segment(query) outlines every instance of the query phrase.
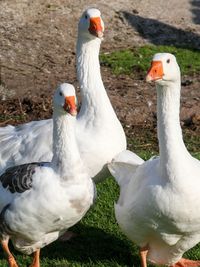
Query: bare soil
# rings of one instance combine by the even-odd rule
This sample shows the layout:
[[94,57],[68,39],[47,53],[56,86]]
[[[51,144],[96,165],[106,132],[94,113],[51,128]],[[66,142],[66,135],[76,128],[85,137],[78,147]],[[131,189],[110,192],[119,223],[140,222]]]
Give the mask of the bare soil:
[[[85,8],[92,6],[98,7],[101,11],[106,26],[105,39],[102,44],[102,51],[107,52],[122,48],[140,46],[146,43],[161,44],[172,44],[178,47],[200,48],[200,6],[199,1],[192,0],[172,0],[164,1],[156,0],[152,1],[146,0],[135,1],[127,0],[94,1],[86,0],[74,1],[66,0],[46,1],[36,0],[32,1],[28,0],[0,0],[0,126],[19,123],[51,117],[52,112],[51,105],[52,94],[58,83],[65,81],[70,82],[78,87],[75,70],[75,48],[78,19]],[[156,96],[154,86],[145,83],[143,75],[139,72],[134,72],[131,76],[121,75],[116,77],[108,68],[102,66],[102,74],[104,83],[112,103],[129,137],[133,137],[134,133],[140,135],[145,127],[155,132],[156,122]],[[182,77],[181,120],[184,131],[188,131],[192,135],[200,135],[200,79],[198,75]]]

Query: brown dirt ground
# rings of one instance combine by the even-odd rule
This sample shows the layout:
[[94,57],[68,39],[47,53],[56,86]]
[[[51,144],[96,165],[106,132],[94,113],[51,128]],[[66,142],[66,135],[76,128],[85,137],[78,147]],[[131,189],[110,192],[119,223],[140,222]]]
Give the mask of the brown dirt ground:
[[[162,1],[158,0],[152,1],[147,0],[133,1],[129,0],[105,1],[92,1],[88,0],[74,1],[66,0],[48,1],[34,0],[36,1],[0,0],[0,118],[0,126],[19,123],[51,117],[52,112],[51,105],[52,94],[58,83],[65,81],[70,82],[77,86],[75,67],[75,47],[78,19],[85,8],[91,6],[96,6],[102,11],[102,15],[106,25],[105,38],[102,45],[102,51],[110,52],[115,49],[139,46],[145,43],[162,44],[171,44],[180,47],[200,48],[200,6],[197,1],[184,0],[180,1],[176,0]],[[117,76],[113,75],[108,68],[102,66],[102,74],[104,83],[113,105],[123,125],[128,136],[141,135],[141,130],[145,128],[155,133],[156,123],[155,102],[156,98],[154,86],[145,83],[141,73],[134,73],[130,76],[123,75]],[[182,77],[181,122],[185,131],[192,135],[200,135],[200,78],[196,75]]]

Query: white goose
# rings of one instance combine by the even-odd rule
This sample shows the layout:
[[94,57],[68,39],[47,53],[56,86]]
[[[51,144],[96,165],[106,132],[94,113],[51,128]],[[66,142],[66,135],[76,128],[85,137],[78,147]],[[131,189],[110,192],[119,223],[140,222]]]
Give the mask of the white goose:
[[[80,19],[78,29],[77,52],[77,72],[81,91],[82,101],[81,109],[76,122],[76,136],[80,152],[85,165],[88,167],[89,174],[93,177],[95,182],[107,177],[108,171],[106,163],[111,161],[114,156],[126,148],[126,138],[122,127],[113,109],[104,87],[101,77],[99,59],[99,51],[104,29],[104,25],[102,20],[100,10],[91,7],[84,12]],[[0,128],[0,170],[16,165],[27,163],[31,161],[50,161],[52,157],[52,120],[47,120],[35,121],[15,127],[9,126]]]
[[175,58],[172,54],[164,53],[159,53],[154,56],[151,67],[147,76],[147,81],[155,81],[156,85],[157,95],[158,134],[160,155],[159,157],[151,159],[142,164],[133,159],[126,164],[123,156],[123,163],[120,162],[120,155],[109,164],[109,169],[120,185],[120,197],[115,207],[115,212],[116,218],[122,230],[129,238],[140,246],[141,266],[147,267],[146,259],[156,264],[161,264],[174,267],[185,267],[200,266],[200,261],[194,261],[182,258],[182,254],[197,244],[200,240],[200,162],[189,154],[183,142],[179,118],[180,94],[180,70]]
[[49,163],[31,163],[12,167],[7,169],[0,177],[0,238],[2,247],[7,256],[8,262],[10,267],[16,267],[18,266],[8,247],[8,241],[11,239],[16,249],[26,254],[30,254],[34,252],[34,258],[31,267],[40,267],[39,259],[40,249],[55,240],[69,228],[81,219],[93,203],[94,193],[94,187],[92,179],[88,174],[81,159],[75,136],[75,117],[76,113],[75,94],[74,86],[65,83],[59,86],[54,96],[53,131],[53,160]]

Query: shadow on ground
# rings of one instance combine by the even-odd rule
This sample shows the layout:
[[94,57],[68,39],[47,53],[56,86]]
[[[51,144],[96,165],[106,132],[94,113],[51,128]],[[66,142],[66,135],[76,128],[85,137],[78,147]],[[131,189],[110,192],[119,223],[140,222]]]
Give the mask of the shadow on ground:
[[50,259],[59,258],[65,258],[70,261],[75,261],[85,263],[102,261],[107,260],[115,261],[119,264],[128,265],[132,264],[133,260],[139,264],[139,260],[138,255],[131,255],[131,244],[125,240],[121,239],[116,236],[106,232],[103,230],[98,228],[82,225],[84,224],[79,224],[73,227],[73,231],[79,235],[68,242],[63,242],[57,241],[49,246],[42,250],[42,256]]
[[[190,48],[195,49],[200,49],[200,35],[196,33],[189,29],[188,30],[188,31],[176,28],[176,27],[167,24],[154,19],[146,18],[140,16],[136,14],[123,11],[122,14],[123,18],[140,34],[140,36],[147,40],[156,45],[172,45],[178,47]],[[199,1],[195,1],[199,4],[200,6]],[[199,8],[198,11],[199,13]]]
[[[132,244],[111,234],[106,232],[101,229],[93,227],[86,226],[81,223],[70,229],[77,233],[77,237],[75,237],[69,241],[65,242],[59,241],[58,240],[47,246],[41,250],[41,260],[49,261],[53,262],[53,260],[65,260],[71,262],[69,263],[75,262],[78,264],[85,263],[83,264],[97,263],[100,261],[110,262],[114,262],[122,266],[133,266],[133,261],[135,266],[139,266],[139,258],[137,254],[132,254]],[[10,243],[10,248],[16,257],[16,261],[20,262],[20,258],[28,266],[32,260],[32,256],[24,256],[20,253],[14,250],[13,246]],[[5,256],[1,250],[0,254],[0,258],[5,260]]]
[[191,10],[193,14],[193,22],[196,24],[200,24],[200,0],[193,0],[190,2],[192,6]]

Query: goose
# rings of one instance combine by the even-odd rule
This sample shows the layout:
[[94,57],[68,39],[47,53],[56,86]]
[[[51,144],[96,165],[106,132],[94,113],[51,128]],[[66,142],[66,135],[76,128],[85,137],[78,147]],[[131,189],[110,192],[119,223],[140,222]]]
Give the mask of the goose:
[[[108,177],[109,173],[107,163],[111,161],[114,156],[126,149],[126,139],[124,131],[117,117],[109,99],[103,84],[100,71],[99,52],[104,30],[104,24],[99,10],[95,8],[89,8],[83,12],[78,25],[78,35],[76,52],[77,64],[77,74],[80,86],[82,102],[81,108],[76,120],[76,137],[82,159],[90,174],[96,183]],[[25,124],[19,125],[15,127],[10,125],[0,128],[0,172],[11,166],[27,163],[31,161],[51,161],[52,155],[52,136],[53,126],[52,119],[47,120],[33,121]]]
[[180,70],[174,55],[167,53],[156,53],[153,58],[152,64],[146,78],[148,82],[152,81],[155,82],[157,94],[157,122],[159,146],[159,156],[142,163],[130,155],[126,156],[127,151],[123,153],[123,157],[119,154],[108,166],[109,170],[119,184],[120,188],[120,196],[115,207],[115,215],[118,223],[122,230],[129,239],[137,244],[140,248],[141,266],[147,267],[147,260],[155,264],[165,265],[173,267],[189,267],[200,266],[200,261],[194,261],[182,258],[182,254],[197,244],[200,240],[200,162],[189,154],[183,141],[179,115],[181,82],[180,77]]
[[40,249],[57,239],[61,235],[70,227],[75,224],[82,218],[93,203],[95,190],[92,178],[88,174],[80,155],[75,136],[75,117],[77,112],[75,100],[75,92],[74,88],[71,84],[63,83],[58,88],[55,93],[53,101],[53,157],[51,162],[34,162],[8,168],[0,177],[0,239],[1,245],[7,257],[9,267],[16,267],[18,266],[8,246],[9,239],[11,240],[16,249],[23,253],[28,254],[34,253],[33,262],[31,267],[39,267]]

